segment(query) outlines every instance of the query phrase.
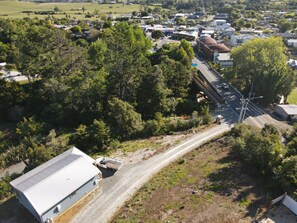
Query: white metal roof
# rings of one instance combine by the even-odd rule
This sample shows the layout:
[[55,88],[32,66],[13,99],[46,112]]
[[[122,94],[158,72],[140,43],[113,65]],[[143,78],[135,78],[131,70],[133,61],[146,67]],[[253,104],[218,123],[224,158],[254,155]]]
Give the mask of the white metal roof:
[[99,169],[93,165],[94,159],[93,159],[74,147],[56,157],[39,166],[18,178],[10,182],[13,187],[24,194],[39,215],[41,216],[48,210],[56,205],[65,198],[80,187],[99,173]]
[[233,59],[230,57],[230,53],[218,53],[218,55],[217,59],[220,61],[229,61]]
[[297,115],[297,105],[291,104],[287,104],[285,105],[277,105],[277,107],[279,107],[283,109],[288,115]]

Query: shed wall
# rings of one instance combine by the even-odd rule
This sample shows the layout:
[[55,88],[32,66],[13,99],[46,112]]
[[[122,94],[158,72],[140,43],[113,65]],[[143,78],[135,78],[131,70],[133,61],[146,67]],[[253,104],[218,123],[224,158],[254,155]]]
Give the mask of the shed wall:
[[[48,219],[54,219],[65,211],[73,205],[83,197],[91,191],[96,188],[97,185],[96,182],[99,178],[100,177],[96,176],[93,178],[81,187],[67,197],[59,203],[42,215],[43,222],[44,222]],[[57,206],[60,205],[60,210],[59,212]]]
[[287,120],[288,119],[288,115],[285,110],[281,107],[280,106],[276,106],[275,108],[275,112],[279,115],[284,119]]

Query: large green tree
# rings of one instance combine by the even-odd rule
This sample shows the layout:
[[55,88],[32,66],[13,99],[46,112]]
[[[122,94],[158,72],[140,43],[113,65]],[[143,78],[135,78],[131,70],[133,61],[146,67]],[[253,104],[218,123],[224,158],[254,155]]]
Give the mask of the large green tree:
[[276,177],[278,181],[279,182],[280,182],[282,187],[284,191],[288,192],[294,196],[296,199],[297,197],[297,155],[293,155],[295,156],[291,156],[283,160],[282,164],[277,168],[276,173]]
[[88,64],[86,58],[86,50],[83,48],[78,46],[68,37],[66,32],[61,30],[40,26],[33,25],[15,39],[13,43],[16,47],[14,60],[18,68],[22,73],[30,78],[34,78],[37,74],[44,78],[63,76],[69,75],[74,72],[88,69]]
[[137,26],[130,26],[126,23],[118,23],[114,26],[104,31],[101,37],[105,43],[108,49],[105,54],[104,67],[109,74],[107,78],[108,84],[108,91],[111,96],[114,96],[126,101],[134,102],[136,98],[136,92],[139,85],[142,74],[146,74],[150,67],[147,57],[148,51],[151,47],[151,42],[145,37],[141,28]]
[[68,76],[63,76],[55,78],[46,79],[44,82],[42,87],[39,91],[42,106],[41,117],[49,122],[58,126],[76,126],[82,123],[90,123],[96,118],[102,117],[103,107],[103,101],[105,96],[106,90],[105,78],[107,74],[104,70],[100,70],[84,74],[80,73],[73,73]]
[[126,139],[130,137],[142,128],[142,122],[141,115],[134,110],[134,107],[127,102],[125,102],[117,98],[113,98],[108,101],[108,115],[112,133],[122,139]]
[[281,38],[272,37],[265,39],[257,38],[249,41],[241,46],[237,47],[232,50],[232,56],[234,60],[234,67],[232,79],[242,79],[246,81],[246,85],[237,87],[245,88],[248,92],[251,88],[252,83],[253,85],[253,90],[258,96],[262,95],[264,97],[262,101],[264,104],[268,104],[274,101],[278,94],[287,96],[290,92],[293,86],[294,75],[292,70],[287,65],[285,52],[286,48],[283,43]]
[[174,100],[173,98],[169,98],[170,93],[171,95],[171,90],[166,86],[166,82],[161,69],[157,64],[151,72],[150,72],[142,78],[138,91],[137,106],[137,110],[142,114],[144,118],[153,118],[156,112],[167,113],[175,107],[173,102]]

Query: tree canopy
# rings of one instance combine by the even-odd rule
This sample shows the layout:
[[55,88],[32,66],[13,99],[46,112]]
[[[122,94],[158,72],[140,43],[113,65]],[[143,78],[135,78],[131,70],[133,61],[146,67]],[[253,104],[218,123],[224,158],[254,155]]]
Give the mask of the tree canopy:
[[245,43],[240,46],[233,49],[232,52],[232,56],[234,60],[234,66],[232,78],[241,79],[246,82],[246,86],[239,86],[245,89],[247,93],[251,88],[252,83],[253,85],[253,92],[255,92],[257,96],[263,96],[263,100],[261,100],[264,104],[268,104],[274,101],[277,95],[288,95],[292,89],[294,82],[294,75],[292,70],[287,65],[286,56],[285,54],[286,48],[283,43],[281,38],[272,37],[270,38],[256,38]]

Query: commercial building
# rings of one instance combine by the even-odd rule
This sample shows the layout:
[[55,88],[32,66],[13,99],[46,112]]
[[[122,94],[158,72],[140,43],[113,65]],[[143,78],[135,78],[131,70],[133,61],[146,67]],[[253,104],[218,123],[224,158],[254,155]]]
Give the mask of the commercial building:
[[232,67],[233,65],[233,60],[230,55],[230,53],[218,53],[217,51],[215,52],[214,53],[214,57],[213,55],[214,59],[213,62],[219,64],[221,68],[222,67]]
[[32,213],[40,222],[45,223],[53,222],[54,219],[73,205],[96,187],[102,175],[99,169],[93,165],[95,159],[93,159],[78,149],[74,147],[61,154],[25,174],[10,182],[15,191],[20,203]]
[[217,41],[210,37],[200,37],[198,41],[197,40],[197,45],[200,51],[202,51],[205,55],[207,59],[212,60],[214,59],[214,54],[215,52],[220,53],[229,53],[230,51],[230,49],[225,45],[221,43],[218,43]]

